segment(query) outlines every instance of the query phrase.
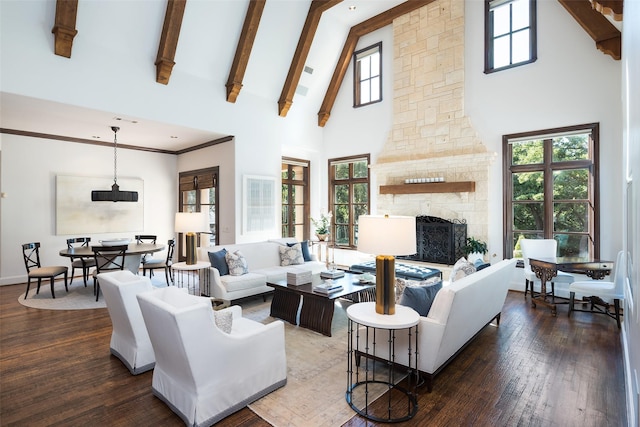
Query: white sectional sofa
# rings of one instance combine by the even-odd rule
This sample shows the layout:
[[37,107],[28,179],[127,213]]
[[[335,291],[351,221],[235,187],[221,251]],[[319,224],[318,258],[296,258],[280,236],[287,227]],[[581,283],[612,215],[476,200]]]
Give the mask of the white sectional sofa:
[[311,260],[298,265],[281,266],[279,247],[285,246],[289,243],[297,243],[296,239],[290,238],[284,238],[252,243],[230,244],[198,248],[198,261],[210,261],[209,252],[217,252],[224,249],[228,252],[240,251],[247,261],[248,273],[239,276],[221,275],[217,268],[211,266],[210,277],[210,296],[219,299],[230,301],[251,296],[272,292],[273,288],[266,285],[267,281],[276,281],[286,279],[286,272],[298,269],[310,270],[313,274],[317,274],[326,269],[326,264],[316,260],[315,256],[311,255]]
[[[421,316],[418,325],[418,368],[427,381],[428,391],[432,390],[434,377],[487,325],[496,318],[498,325],[501,313],[515,268],[516,259],[503,260],[484,269],[457,280],[443,287],[436,295],[427,316]],[[395,345],[395,362],[407,366],[408,362],[408,353],[397,349],[408,349],[408,335],[397,333]],[[377,346],[374,355],[372,347],[368,349],[369,355],[377,359],[388,360],[388,351],[385,346]],[[357,357],[366,354],[364,342],[366,335],[362,333],[358,335],[362,341],[357,348],[363,350],[355,352]],[[376,338],[378,342],[384,342],[384,334]],[[377,330],[376,333],[387,334],[384,330]]]

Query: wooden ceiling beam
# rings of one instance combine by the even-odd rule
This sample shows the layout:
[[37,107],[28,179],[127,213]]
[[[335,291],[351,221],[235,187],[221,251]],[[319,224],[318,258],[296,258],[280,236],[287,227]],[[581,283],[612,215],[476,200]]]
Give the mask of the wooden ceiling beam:
[[56,10],[54,27],[51,29],[54,36],[54,53],[57,55],[70,58],[72,50],[73,40],[77,33],[76,24],[78,0],[56,0]]
[[593,8],[589,0],[558,0],[562,5],[574,18],[596,43],[596,47],[602,52],[611,56],[616,60],[621,60],[621,32],[599,12]]
[[623,0],[590,0],[595,10],[596,10],[604,15],[609,15],[616,21],[621,21],[623,18]]
[[318,115],[318,126],[324,127],[330,116],[331,110],[335,102],[336,97],[350,63],[355,48],[360,37],[392,23],[394,19],[420,8],[431,3],[436,0],[409,0],[367,20],[352,27],[348,35],[325,96]]
[[156,62],[156,82],[167,85],[169,81],[175,61],[174,61],[185,8],[186,6],[186,0],[167,0],[167,6],[165,16]]
[[298,84],[320,20],[323,12],[342,2],[344,0],[313,0],[311,4],[291,63],[290,68],[281,93],[278,103],[278,109],[280,117],[285,117],[292,104],[294,95]]
[[234,104],[242,87],[242,83],[261,18],[267,0],[250,0],[242,31],[239,39],[234,58],[226,85],[227,101]]

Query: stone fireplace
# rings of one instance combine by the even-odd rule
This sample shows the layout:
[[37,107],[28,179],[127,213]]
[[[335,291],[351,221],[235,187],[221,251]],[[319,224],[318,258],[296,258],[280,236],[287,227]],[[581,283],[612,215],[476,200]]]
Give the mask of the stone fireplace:
[[[394,21],[394,86],[393,125],[387,141],[372,165],[378,187],[377,210],[379,214],[410,215],[427,215],[467,223],[467,234],[486,241],[488,237],[488,189],[489,167],[497,154],[489,152],[478,136],[464,110],[464,1],[438,0]],[[422,184],[406,183],[407,180],[421,181],[443,177],[445,183],[439,182]],[[467,184],[461,191],[461,183]]]

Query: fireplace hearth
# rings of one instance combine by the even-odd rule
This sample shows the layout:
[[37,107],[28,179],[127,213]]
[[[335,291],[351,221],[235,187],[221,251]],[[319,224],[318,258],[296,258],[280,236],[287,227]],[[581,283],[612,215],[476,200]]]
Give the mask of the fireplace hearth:
[[467,225],[465,220],[454,220],[450,221],[445,219],[429,216],[416,216],[416,244],[417,254],[398,258],[451,265],[455,264],[456,260],[465,256],[464,249],[466,244],[467,230]]

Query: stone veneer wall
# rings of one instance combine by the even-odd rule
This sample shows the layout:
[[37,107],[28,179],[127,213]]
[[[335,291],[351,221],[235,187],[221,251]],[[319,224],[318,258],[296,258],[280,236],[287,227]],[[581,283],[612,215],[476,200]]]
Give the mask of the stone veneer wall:
[[466,220],[468,236],[474,236],[486,241],[488,237],[488,192],[489,166],[497,154],[490,153],[479,139],[464,111],[464,0],[438,0],[394,21],[394,110],[392,132],[372,167],[379,185],[403,184],[406,178],[444,177],[446,182],[463,181],[476,181],[476,192],[452,193],[428,193],[397,195],[378,195],[377,210],[379,214],[412,215],[429,215],[449,219]]

